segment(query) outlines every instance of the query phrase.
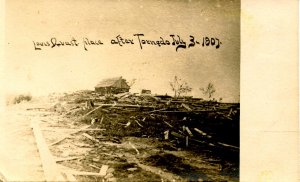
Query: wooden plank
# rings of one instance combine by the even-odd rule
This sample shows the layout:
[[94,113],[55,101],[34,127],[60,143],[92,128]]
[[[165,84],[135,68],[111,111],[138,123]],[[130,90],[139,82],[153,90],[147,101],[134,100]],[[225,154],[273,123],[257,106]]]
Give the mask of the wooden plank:
[[69,135],[64,135],[62,138],[54,142],[49,145],[50,146],[57,144],[66,139],[70,137]]
[[49,146],[51,146],[59,143],[65,139],[69,137],[71,136],[69,135],[75,134],[83,130],[88,128],[89,126],[90,128],[90,125],[86,125],[88,126],[85,126],[79,129],[75,130],[74,131],[70,133],[65,135],[58,140],[50,144]]
[[92,164],[89,164],[89,166],[93,167],[100,170],[101,168],[98,167]]
[[51,182],[56,181],[63,181],[65,180],[63,176],[61,174],[57,166],[55,161],[48,148],[44,139],[41,131],[38,124],[36,122],[32,122],[31,125],[36,141],[38,149],[42,163],[42,168],[43,166],[44,173],[46,180],[47,181]]
[[232,148],[234,149],[238,149],[240,148],[232,145],[231,145],[219,142],[218,143],[218,144],[223,146],[226,147]]
[[56,158],[55,160],[56,162],[60,162],[68,160],[73,160],[82,158],[80,157],[68,157],[66,158]]
[[208,138],[213,138],[211,136],[197,128],[194,128],[195,131],[204,136]]
[[169,130],[168,130],[164,132],[164,139],[167,140],[169,139]]
[[185,129],[192,138],[193,135],[189,128],[187,127],[185,127]]
[[186,137],[182,135],[173,131],[172,130],[171,135],[172,135],[178,138],[183,138],[184,139]]
[[192,110],[187,104],[182,103],[182,106],[189,111],[193,111]]
[[102,115],[100,122],[100,126],[102,124],[104,117]]
[[208,135],[206,133],[202,131],[197,128],[194,128],[195,131],[204,136]]
[[145,106],[137,105],[123,104],[101,104],[97,106],[101,107],[99,106],[104,107],[128,107],[131,108],[129,107],[134,108],[156,108],[153,106]]
[[102,166],[99,173],[100,173],[101,176],[105,176],[109,167],[108,165],[102,165]]
[[139,120],[135,120],[135,121],[140,127],[144,127],[137,121]]
[[169,127],[173,128],[173,126],[167,122],[165,121],[163,122],[169,126]]
[[101,105],[97,107],[84,115],[83,116],[83,117],[87,116],[97,110],[101,108],[103,106]]

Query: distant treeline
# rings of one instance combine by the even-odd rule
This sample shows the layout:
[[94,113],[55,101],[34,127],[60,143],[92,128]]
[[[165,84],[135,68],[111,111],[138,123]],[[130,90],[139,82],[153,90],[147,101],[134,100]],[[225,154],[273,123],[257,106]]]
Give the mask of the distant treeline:
[[6,97],[6,105],[16,104],[20,103],[24,101],[30,101],[32,98],[31,94],[20,94],[16,95],[11,95]]

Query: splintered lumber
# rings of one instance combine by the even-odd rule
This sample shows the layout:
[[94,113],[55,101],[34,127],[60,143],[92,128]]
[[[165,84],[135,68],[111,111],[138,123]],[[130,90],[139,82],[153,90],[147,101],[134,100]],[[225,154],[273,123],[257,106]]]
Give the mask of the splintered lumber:
[[100,173],[101,176],[105,176],[109,167],[108,165],[102,165],[102,166],[99,173]]
[[102,115],[100,122],[100,126],[102,124],[104,117]]
[[193,111],[192,110],[187,104],[182,103],[182,106],[189,111]]
[[144,127],[136,120],[135,121],[140,127]]
[[71,137],[69,136],[71,135],[66,135],[64,136],[60,139],[50,144],[49,146],[51,146],[59,143],[67,138]]
[[42,133],[37,122],[32,122],[31,125],[36,141],[36,142],[40,156],[42,162],[42,166],[44,171],[44,176],[45,174],[46,181],[63,181],[64,179],[64,178],[60,172],[53,157],[50,152],[43,137]]
[[172,135],[178,138],[184,138],[186,137],[182,135],[173,131],[172,130],[171,135]]
[[128,92],[124,92],[126,93],[115,94],[114,96],[120,99],[120,98],[125,97],[125,96],[131,94]]
[[167,122],[165,121],[163,122],[169,126],[169,127],[173,128],[173,126]]
[[202,131],[197,128],[194,128],[195,131],[204,136],[208,135],[206,133]]
[[88,165],[97,169],[102,169],[92,164],[90,164]]
[[126,127],[130,126],[131,122],[129,122],[124,126]]
[[71,133],[67,134],[62,137],[60,137],[62,138],[50,144],[50,146],[57,144],[69,137],[71,136],[69,135],[75,134],[83,130],[88,128],[89,126],[90,128],[90,125],[86,125],[88,126],[85,126],[79,129],[75,130]]
[[189,128],[187,127],[185,127],[185,129],[191,137],[192,135],[193,137],[193,135]]
[[87,116],[97,110],[101,108],[103,106],[101,105],[97,107],[84,115],[83,117]]
[[93,112],[93,111],[98,109],[102,107],[127,107],[131,108],[129,107],[134,108],[156,108],[153,106],[146,106],[138,105],[122,104],[102,104],[98,105],[98,107],[91,111],[89,112]]
[[166,108],[162,108],[162,109],[150,111],[147,113],[150,113],[162,111],[166,110]]
[[223,144],[225,143],[218,142],[218,144],[223,146],[226,147],[232,148],[235,149],[239,149],[239,147],[234,146],[227,144]]
[[95,142],[100,142],[98,140],[91,136],[85,133],[82,134],[82,135],[87,138]]
[[229,113],[227,116],[230,117],[233,111],[231,107]]
[[202,131],[197,128],[194,128],[195,131],[202,135],[208,137],[206,138],[211,138],[211,136],[206,133]]
[[[185,139],[186,141],[186,146],[188,146],[188,144],[189,140],[194,142],[201,143],[206,143],[208,142],[193,139],[189,139],[189,138],[184,136],[180,134],[175,132],[171,132],[171,136],[172,135],[178,138]],[[219,142],[217,144],[221,145],[221,146],[230,148],[235,149],[239,149],[239,147],[234,146],[226,144]],[[211,143],[207,143],[210,145],[211,146],[215,146],[215,145]],[[201,131],[200,129],[199,131]]]
[[169,130],[168,130],[164,132],[164,139],[167,140],[169,139]]
[[68,157],[66,158],[56,158],[55,160],[56,162],[60,162],[68,160],[73,160],[81,158],[79,157]]

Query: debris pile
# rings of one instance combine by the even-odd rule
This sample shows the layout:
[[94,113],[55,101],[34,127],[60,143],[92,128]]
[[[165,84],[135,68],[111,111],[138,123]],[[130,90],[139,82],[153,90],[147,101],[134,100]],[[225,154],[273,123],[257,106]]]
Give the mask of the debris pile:
[[94,128],[100,127],[106,130],[102,133],[107,136],[124,137],[128,136],[143,137],[153,137],[172,142],[187,147],[191,145],[206,145],[218,147],[223,147],[235,150],[239,149],[239,104],[231,103],[221,103],[209,101],[205,101],[197,98],[173,98],[165,95],[133,94],[128,92],[114,95],[101,96],[92,91],[83,91],[70,94],[66,94],[60,98],[60,102],[66,102],[69,104],[60,104],[56,105],[60,112],[68,117],[87,124],[92,124]]
[[166,95],[159,95],[127,93],[113,94],[103,96],[93,91],[79,91],[74,93],[54,94],[49,95],[50,102],[43,101],[46,105],[38,104],[26,109],[31,117],[35,115],[40,123],[46,143],[57,166],[57,170],[61,172],[68,181],[122,181],[215,181],[238,181],[239,169],[239,104],[210,101],[189,97],[176,98]]

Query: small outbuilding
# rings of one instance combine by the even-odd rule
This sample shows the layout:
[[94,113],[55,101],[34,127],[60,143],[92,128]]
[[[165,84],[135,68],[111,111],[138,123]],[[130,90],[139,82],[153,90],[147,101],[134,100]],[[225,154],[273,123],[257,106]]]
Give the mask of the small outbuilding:
[[143,89],[141,91],[142,96],[143,95],[151,95],[151,90]]
[[112,94],[117,94],[122,93],[129,92],[130,87],[127,83],[126,80],[121,77],[117,77],[115,78],[111,78],[105,79],[99,82],[95,87],[95,91],[101,94],[101,95]]

